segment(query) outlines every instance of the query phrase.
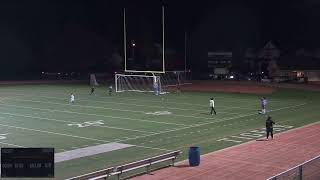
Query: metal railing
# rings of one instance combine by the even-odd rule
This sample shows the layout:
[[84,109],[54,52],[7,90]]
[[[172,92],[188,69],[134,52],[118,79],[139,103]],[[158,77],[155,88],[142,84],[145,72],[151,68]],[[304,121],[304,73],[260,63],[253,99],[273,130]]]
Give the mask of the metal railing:
[[266,180],[319,180],[320,178],[320,155],[318,156],[313,158],[298,165],[283,172],[269,178]]

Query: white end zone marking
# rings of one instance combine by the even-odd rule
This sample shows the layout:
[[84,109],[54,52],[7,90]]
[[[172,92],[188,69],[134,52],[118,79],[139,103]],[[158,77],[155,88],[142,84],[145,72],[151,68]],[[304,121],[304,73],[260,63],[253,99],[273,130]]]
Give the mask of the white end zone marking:
[[99,145],[82,148],[76,149],[55,154],[55,163],[71,160],[95,155],[108,152],[117,150],[134,146],[134,145],[118,143],[109,143],[105,144],[101,144]]

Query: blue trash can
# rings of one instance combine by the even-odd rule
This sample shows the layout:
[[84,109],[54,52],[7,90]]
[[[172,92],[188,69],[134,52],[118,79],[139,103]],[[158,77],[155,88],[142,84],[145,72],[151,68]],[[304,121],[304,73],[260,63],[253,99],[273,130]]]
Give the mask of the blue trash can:
[[189,152],[189,165],[192,166],[199,166],[200,162],[200,148],[198,147],[190,147]]

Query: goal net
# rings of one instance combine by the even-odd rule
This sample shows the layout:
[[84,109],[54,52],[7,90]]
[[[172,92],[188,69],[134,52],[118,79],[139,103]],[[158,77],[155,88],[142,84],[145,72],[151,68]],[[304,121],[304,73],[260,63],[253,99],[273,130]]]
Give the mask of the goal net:
[[181,86],[185,85],[190,84],[190,80],[189,82],[190,77],[189,72],[181,71],[166,71],[165,73],[160,75],[163,86],[163,88],[169,90],[171,86],[172,87]]
[[118,92],[151,92],[157,94],[155,95],[163,94],[163,93],[160,76],[152,75],[143,75],[123,74],[115,74],[115,91]]
[[127,91],[136,92],[151,92],[156,94],[156,95],[160,94],[164,94],[170,92],[180,90],[180,86],[182,86],[188,84],[188,74],[183,71],[172,71],[161,74],[156,75],[154,74],[150,75],[124,74],[115,74],[115,88],[116,92],[123,92]]
[[94,87],[92,86],[98,86],[99,85],[97,81],[96,76],[95,74],[90,74],[90,86]]

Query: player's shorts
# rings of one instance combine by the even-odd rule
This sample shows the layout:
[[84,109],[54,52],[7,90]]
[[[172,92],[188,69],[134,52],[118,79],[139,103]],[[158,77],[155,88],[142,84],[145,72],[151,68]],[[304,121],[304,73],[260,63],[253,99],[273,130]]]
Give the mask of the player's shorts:
[[273,132],[273,128],[266,128],[266,131],[269,132]]

